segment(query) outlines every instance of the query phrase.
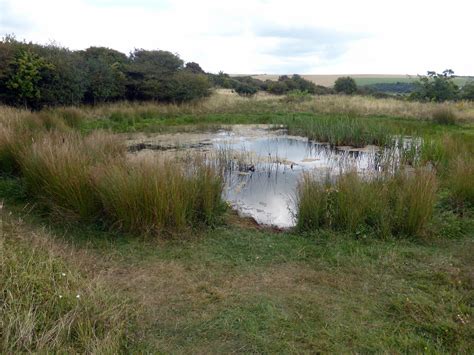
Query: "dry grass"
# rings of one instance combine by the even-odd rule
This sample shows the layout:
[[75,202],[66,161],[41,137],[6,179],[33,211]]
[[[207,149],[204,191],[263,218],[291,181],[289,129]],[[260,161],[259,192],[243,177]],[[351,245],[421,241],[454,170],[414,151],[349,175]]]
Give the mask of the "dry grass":
[[412,102],[394,99],[384,99],[368,97],[336,95],[314,96],[310,99],[302,102],[290,103],[285,102],[281,97],[265,94],[260,94],[253,97],[242,97],[227,90],[217,90],[211,97],[197,102],[183,104],[137,103],[123,102],[97,106],[85,106],[74,109],[74,115],[80,114],[88,119],[98,119],[114,115],[122,115],[128,117],[154,117],[164,115],[193,114],[191,115],[229,113],[245,113],[306,112],[330,114],[345,114],[363,116],[371,116],[375,115],[430,120],[436,112],[442,109],[451,111],[462,122],[474,122],[474,103],[465,101],[446,103],[430,103]]

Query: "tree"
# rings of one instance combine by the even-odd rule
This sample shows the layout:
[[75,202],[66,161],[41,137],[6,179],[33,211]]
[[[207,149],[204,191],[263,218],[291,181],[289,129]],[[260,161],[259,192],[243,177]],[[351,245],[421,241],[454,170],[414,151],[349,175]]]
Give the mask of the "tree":
[[419,80],[415,82],[416,88],[411,97],[412,99],[429,101],[440,102],[457,99],[459,96],[459,88],[455,83],[453,79],[455,78],[454,71],[450,69],[446,69],[441,73],[437,73],[433,71],[428,71],[426,76],[419,76]]
[[85,64],[83,59],[79,52],[73,52],[66,48],[53,44],[46,46],[35,46],[34,50],[46,60],[54,66],[45,72],[45,77],[41,84],[41,106],[68,105],[77,105],[83,102],[85,92],[88,84]]
[[474,100],[474,80],[469,80],[463,87],[461,93],[461,98],[465,100]]
[[194,62],[188,62],[187,64],[186,62],[185,70],[195,74],[205,74],[205,71],[201,68],[199,64]]
[[108,48],[100,47],[90,47],[81,53],[84,59],[87,77],[87,88],[85,94],[85,101],[89,103],[94,103],[115,100],[125,97],[125,78],[124,69],[127,62],[127,57],[122,53]]
[[14,104],[22,105],[26,107],[38,107],[41,95],[40,82],[43,78],[45,70],[54,68],[42,58],[28,50],[21,50],[17,55],[15,59],[11,64],[12,67],[10,77],[6,83],[6,87],[11,90],[10,94],[10,98]]
[[176,73],[183,68],[184,63],[178,56],[167,51],[155,50],[157,51],[149,51],[141,49],[134,51],[130,57],[130,63],[126,70],[127,80],[127,96],[129,99],[144,100],[160,100],[169,101],[170,97],[170,93],[173,89],[171,80]]
[[335,81],[334,90],[338,93],[343,93],[349,95],[351,95],[357,92],[357,85],[355,81],[352,77],[346,76],[348,77],[340,77]]

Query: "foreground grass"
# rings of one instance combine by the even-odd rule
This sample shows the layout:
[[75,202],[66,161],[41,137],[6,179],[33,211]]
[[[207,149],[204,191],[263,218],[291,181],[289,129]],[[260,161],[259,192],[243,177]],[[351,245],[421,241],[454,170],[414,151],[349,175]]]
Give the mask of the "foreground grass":
[[107,292],[98,278],[91,275],[85,276],[81,269],[85,260],[76,260],[76,265],[66,262],[67,248],[54,243],[44,231],[30,229],[1,210],[0,230],[0,352],[5,353],[30,352],[58,352],[115,353],[124,349],[129,312],[123,299],[115,298],[111,292]]
[[[80,288],[81,298],[90,306],[73,313],[82,319],[99,306],[101,310],[112,305],[110,301],[102,301],[102,295],[112,293],[120,299],[130,299],[138,313],[121,337],[114,339],[108,346],[121,344],[130,352],[196,353],[248,352],[268,353],[335,352],[435,352],[468,353],[474,344],[472,316],[474,251],[473,227],[466,218],[442,215],[434,223],[446,224],[443,234],[426,240],[381,240],[370,237],[320,231],[305,235],[269,232],[230,224],[184,240],[175,239],[164,241],[134,239],[79,225],[49,225],[54,229],[47,244],[72,251],[54,259],[57,263],[52,270],[48,253],[31,251],[26,245],[38,245],[39,232],[23,235],[24,243],[7,249],[21,255],[30,255],[26,265],[17,262],[7,275],[27,277],[29,284],[49,291],[49,280],[59,280],[51,292],[72,296],[72,308],[81,306],[74,297]],[[90,350],[83,345],[89,332],[80,339],[65,333],[56,347],[12,347],[14,343],[3,338],[4,349],[77,351]],[[63,287],[60,272],[80,267],[85,255],[90,255],[80,283],[72,282]],[[48,297],[36,304],[36,314],[46,314],[37,325],[52,324],[57,314],[46,312],[55,299]],[[83,284],[95,274],[101,274],[102,292],[87,292],[88,286]],[[46,219],[31,214],[24,217],[33,230],[50,222]],[[98,324],[109,321],[116,311],[101,311]],[[8,191],[14,182],[2,183],[1,194],[13,197]],[[105,329],[116,330],[121,321],[120,316],[114,325],[109,324]],[[22,313],[12,309],[7,314],[11,318]],[[22,209],[22,204],[10,205],[12,209]],[[106,352],[114,347],[97,348]]]

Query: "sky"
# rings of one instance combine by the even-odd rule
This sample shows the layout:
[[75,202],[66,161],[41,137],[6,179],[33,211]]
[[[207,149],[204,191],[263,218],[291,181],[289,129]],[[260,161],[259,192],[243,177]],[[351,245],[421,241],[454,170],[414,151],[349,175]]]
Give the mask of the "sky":
[[335,0],[135,0],[0,0],[0,35],[15,34],[17,39],[43,43],[55,42],[71,49],[82,49],[92,46],[104,46],[128,53],[135,48],[167,50],[179,54],[183,60],[198,62],[204,70],[216,73],[221,70],[227,73],[238,74],[425,74],[427,70],[441,71],[447,68],[453,69],[457,75],[474,75],[474,55],[473,34],[474,0]]

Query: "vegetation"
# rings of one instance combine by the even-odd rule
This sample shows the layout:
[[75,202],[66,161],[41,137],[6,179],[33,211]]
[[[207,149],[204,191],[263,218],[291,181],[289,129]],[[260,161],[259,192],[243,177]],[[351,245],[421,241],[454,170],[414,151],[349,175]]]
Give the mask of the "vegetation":
[[432,71],[428,71],[426,76],[420,76],[418,81],[415,83],[417,88],[411,95],[412,99],[438,102],[442,102],[459,98],[459,88],[454,81],[454,72],[450,69],[446,69],[442,74]]
[[85,276],[83,271],[78,268],[79,264],[85,265],[86,260],[76,260],[75,266],[65,261],[66,251],[59,249],[48,234],[29,229],[23,224],[11,218],[2,210],[0,246],[0,348],[3,353],[39,352],[61,352],[114,353],[122,351],[125,347],[127,324],[132,313],[125,301],[116,297],[104,287],[104,283],[89,275]]
[[339,77],[335,82],[334,86],[334,90],[338,93],[343,93],[349,95],[353,94],[357,92],[357,85],[354,79],[350,77]]
[[207,77],[197,63],[191,63],[185,67],[183,61],[176,55],[166,51],[150,51],[137,49],[128,56],[111,49],[100,47],[91,47],[83,51],[73,51],[53,45],[42,45],[17,41],[13,36],[7,36],[0,43],[0,101],[11,105],[37,109],[47,106],[74,105],[85,103],[94,104],[104,102],[122,100],[154,100],[172,102],[182,102],[209,96],[210,83]]
[[[2,101],[27,108],[71,104],[76,106],[45,108],[39,112],[0,106],[0,348],[2,352],[192,353],[223,352],[288,353],[321,352],[389,352],[468,353],[474,346],[472,333],[474,173],[473,104],[468,102],[418,102],[345,95],[314,96],[299,76],[283,77],[276,86],[285,96],[218,92],[207,98],[208,78],[197,63],[185,64],[170,52],[137,50],[129,56],[101,47],[76,53],[52,46],[40,46],[7,40],[0,43],[0,64],[0,76]],[[306,174],[298,188],[297,227],[279,232],[257,225],[225,208],[221,197],[223,182],[219,168],[207,160],[184,157],[177,160],[142,158],[126,153],[122,133],[210,129],[232,123],[265,123],[288,127],[289,132],[336,145],[376,145],[387,148],[387,156],[380,154],[380,172],[364,179],[351,171],[323,181]],[[258,84],[249,79],[234,79],[222,73],[210,79],[253,86]],[[383,159],[400,161],[393,170],[384,170]],[[12,94],[6,83],[17,83],[24,95]],[[103,103],[118,100],[129,95],[132,102]],[[410,145],[399,137],[411,136]]]
[[355,173],[350,173],[337,177],[334,183],[328,178],[323,181],[306,176],[299,188],[297,220],[297,226],[301,231],[328,228],[358,234],[372,232],[382,236],[418,236],[425,232],[427,225],[431,218],[436,198],[436,178],[433,172],[421,168],[414,171],[401,171],[392,176],[383,176],[377,177],[372,180],[365,180]]

